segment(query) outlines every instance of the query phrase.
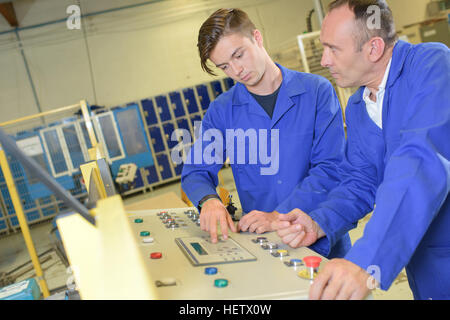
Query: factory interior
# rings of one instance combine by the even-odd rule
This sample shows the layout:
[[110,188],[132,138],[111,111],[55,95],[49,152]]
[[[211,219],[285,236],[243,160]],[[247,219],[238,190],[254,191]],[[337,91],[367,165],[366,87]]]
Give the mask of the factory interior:
[[[195,230],[199,236],[199,218],[191,218],[189,211],[195,207],[181,188],[183,163],[174,159],[174,148],[186,152],[192,144],[182,144],[176,130],[181,128],[194,135],[211,102],[235,86],[235,81],[216,68],[217,77],[208,74],[201,69],[197,46],[198,31],[202,23],[218,8],[239,8],[246,11],[262,34],[265,48],[273,60],[289,69],[323,76],[332,83],[343,109],[355,89],[344,89],[337,86],[328,69],[321,66],[322,46],[319,40],[322,19],[331,0],[84,0],[0,0],[0,127],[32,164],[27,165],[2,140],[0,186],[0,300],[157,299],[170,300],[213,299],[307,299],[308,280],[298,278],[294,271],[285,266],[287,259],[305,256],[302,249],[289,249],[290,257],[284,259],[263,256],[252,244],[259,235],[280,242],[275,233],[235,235],[230,250],[240,250],[243,245],[250,253],[239,263],[201,264],[182,249],[187,238],[177,237],[174,227],[159,225],[159,214],[167,211],[181,222],[180,230]],[[450,0],[386,0],[392,11],[399,39],[415,44],[426,42],[440,42],[450,46]],[[266,273],[282,271],[278,280],[283,286],[260,285],[259,291],[239,291],[239,278],[232,268],[238,265],[251,276],[249,266],[258,264]],[[217,192],[224,204],[231,200],[237,220],[243,212],[231,165],[225,164],[219,173]],[[373,289],[369,298],[376,300],[414,300],[404,268],[387,290]],[[365,227],[372,217],[369,213],[349,232],[352,244],[363,236]],[[208,288],[194,288],[189,277],[196,281],[208,281]],[[219,276],[207,275],[204,266],[217,267]],[[156,223],[145,229],[139,224],[150,220],[149,213]],[[162,248],[162,244],[170,241],[171,250]],[[163,263],[179,265],[179,271]],[[202,258],[201,249],[194,248]],[[295,285],[303,288],[296,293]]]

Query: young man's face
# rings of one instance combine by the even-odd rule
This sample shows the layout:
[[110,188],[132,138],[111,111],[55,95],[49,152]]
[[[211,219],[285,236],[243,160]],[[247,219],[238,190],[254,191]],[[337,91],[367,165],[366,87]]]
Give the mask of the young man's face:
[[338,86],[345,88],[348,87],[358,87],[364,85],[364,78],[370,68],[370,63],[367,57],[366,50],[359,50],[355,38],[356,27],[354,13],[346,6],[342,6],[331,11],[325,18],[322,25],[320,40],[324,47],[321,65],[329,69]]
[[210,59],[218,68],[222,69],[227,76],[238,82],[242,83],[248,87],[254,87],[259,83],[265,71],[264,51],[262,44],[262,37],[258,30],[255,30],[252,39],[239,33],[233,33],[222,37],[210,54]]

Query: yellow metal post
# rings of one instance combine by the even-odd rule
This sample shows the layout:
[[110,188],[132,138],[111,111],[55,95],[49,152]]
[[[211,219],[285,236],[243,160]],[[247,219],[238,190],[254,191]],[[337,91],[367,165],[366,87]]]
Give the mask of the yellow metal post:
[[87,101],[83,100],[81,102],[80,100],[80,105],[83,117],[85,121],[86,126],[89,136],[92,147],[92,148],[88,150],[90,159],[93,160],[97,160],[105,157],[103,153],[103,151],[102,144],[97,141],[91,119],[87,105]]
[[98,201],[96,210],[96,227],[89,223],[78,214],[61,217],[56,220],[69,261],[74,271],[74,277],[82,300],[101,299],[109,300],[140,299],[146,300],[153,299],[158,299],[158,293],[152,277],[151,271],[140,249],[140,245],[128,219],[120,194]]
[[90,179],[94,179],[94,182],[98,192],[101,199],[107,198],[107,195],[105,187],[103,182],[101,176],[97,161],[93,161],[80,165],[80,169],[82,173],[83,179],[85,183],[86,188],[89,194],[92,191],[88,189],[91,187],[91,183]]
[[0,146],[0,165],[4,175],[5,179],[11,198],[19,223],[22,233],[24,237],[27,248],[41,288],[44,298],[48,297],[50,295],[48,287],[34,246],[23,210],[17,190],[11,173],[9,165],[6,158],[5,151]]

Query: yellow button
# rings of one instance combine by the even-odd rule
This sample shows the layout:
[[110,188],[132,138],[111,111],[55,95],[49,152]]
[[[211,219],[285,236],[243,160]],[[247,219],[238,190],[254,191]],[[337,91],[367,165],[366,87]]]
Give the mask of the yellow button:
[[277,253],[281,255],[285,255],[288,254],[288,251],[283,249],[279,249],[278,251],[277,249]]
[[[310,280],[310,271],[306,269],[301,269],[303,270],[299,271],[297,275],[301,278],[303,279]],[[313,275],[313,279],[315,279],[317,275],[317,272],[314,272]]]

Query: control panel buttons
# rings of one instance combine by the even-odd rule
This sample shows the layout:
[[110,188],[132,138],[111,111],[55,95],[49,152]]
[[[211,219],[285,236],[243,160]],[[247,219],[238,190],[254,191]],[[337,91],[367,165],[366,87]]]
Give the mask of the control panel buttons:
[[[301,278],[307,280],[312,280],[311,277],[310,271],[307,269],[302,269],[296,274]],[[312,278],[315,279],[317,275],[317,271],[316,273],[314,270]]]
[[306,267],[310,268],[314,268],[315,269],[319,267],[322,260],[320,257],[316,256],[306,256],[308,257],[304,257],[303,260],[306,266]]
[[289,255],[288,251],[283,249],[280,249],[271,253],[274,257],[284,257]]
[[139,218],[137,218],[133,221],[136,223],[143,223],[143,219]]
[[204,273],[208,275],[213,275],[217,274],[217,270],[218,271],[216,267],[209,267],[205,268],[205,269]]
[[260,244],[260,245],[265,243],[268,242],[267,238],[265,237],[257,237],[256,239],[252,239],[252,242]]
[[218,288],[223,288],[227,286],[228,286],[228,280],[226,279],[216,279],[214,282],[214,286]]
[[142,239],[142,242],[145,243],[152,243],[154,242],[154,238],[152,237],[146,237]]
[[312,280],[315,278],[318,272],[318,269],[322,260],[320,257],[316,256],[308,256],[303,258],[306,268],[297,274],[301,277],[306,278],[306,274],[307,274],[309,279]]
[[289,259],[291,260],[287,261],[284,262],[286,266],[291,267],[296,267],[304,265],[302,260],[300,259]]
[[150,235],[150,232],[148,231],[141,231],[140,234],[141,237],[146,237]]
[[162,253],[160,252],[154,252],[150,254],[150,258],[153,259],[158,259],[162,258]]
[[265,243],[267,244],[262,244],[261,247],[265,250],[273,250],[278,248],[278,245],[275,243]]

